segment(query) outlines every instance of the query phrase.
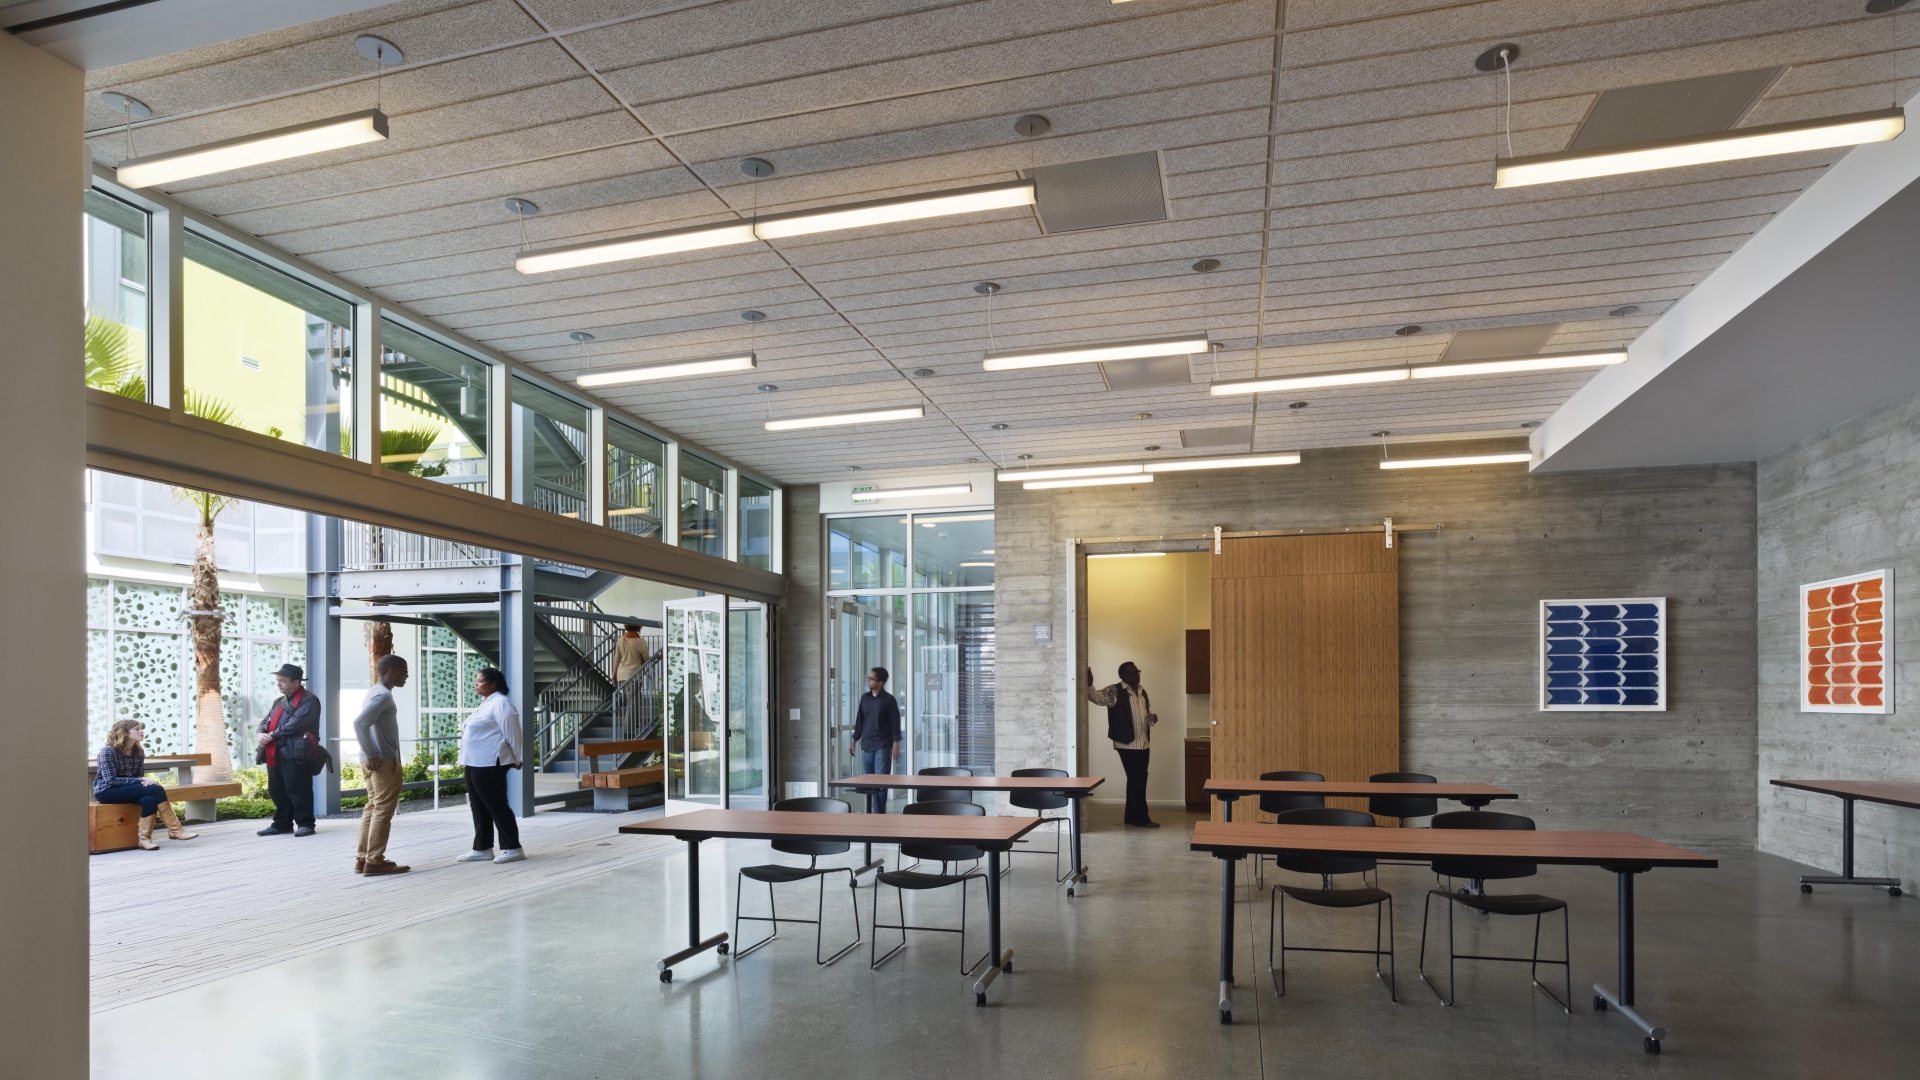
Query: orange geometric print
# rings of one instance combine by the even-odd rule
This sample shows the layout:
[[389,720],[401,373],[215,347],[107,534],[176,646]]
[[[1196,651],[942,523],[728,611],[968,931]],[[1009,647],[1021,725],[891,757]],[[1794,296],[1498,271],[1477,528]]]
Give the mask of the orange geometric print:
[[1884,577],[1877,576],[1856,582],[1808,590],[1804,595],[1806,607],[1803,646],[1806,668],[1806,704],[1814,706],[1851,706],[1878,709],[1883,703]]

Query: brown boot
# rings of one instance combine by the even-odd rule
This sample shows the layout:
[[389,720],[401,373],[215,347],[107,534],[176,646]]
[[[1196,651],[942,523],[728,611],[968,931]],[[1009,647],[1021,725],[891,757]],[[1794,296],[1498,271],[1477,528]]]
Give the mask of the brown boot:
[[381,876],[405,873],[410,871],[409,866],[394,863],[390,861],[368,864],[364,872],[366,876]]
[[169,839],[177,841],[196,838],[199,834],[186,831],[172,806],[171,802],[161,802],[157,809],[157,816],[165,826]]
[[153,833],[155,821],[155,816],[144,816],[139,819],[137,829],[137,843],[139,848],[143,850],[157,850],[158,846],[153,840]]

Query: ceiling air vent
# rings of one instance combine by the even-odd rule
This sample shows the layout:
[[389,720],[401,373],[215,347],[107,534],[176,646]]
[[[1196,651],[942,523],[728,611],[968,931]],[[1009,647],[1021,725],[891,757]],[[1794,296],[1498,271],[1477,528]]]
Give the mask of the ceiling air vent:
[[1034,168],[1031,173],[1036,187],[1036,208],[1046,233],[1052,234],[1169,219],[1158,152],[1149,152]]
[[1679,137],[1728,130],[1735,125],[1785,69],[1774,67],[1604,91],[1599,97],[1567,149],[1575,150]]
[[1536,355],[1559,328],[1557,323],[1549,323],[1459,331],[1453,335],[1440,361],[1451,362]]
[[1099,366],[1109,390],[1126,390],[1161,386],[1190,384],[1191,380],[1188,356],[1168,356],[1103,362]]
[[1245,447],[1251,444],[1253,427],[1249,425],[1191,429],[1183,429],[1180,434],[1183,448]]

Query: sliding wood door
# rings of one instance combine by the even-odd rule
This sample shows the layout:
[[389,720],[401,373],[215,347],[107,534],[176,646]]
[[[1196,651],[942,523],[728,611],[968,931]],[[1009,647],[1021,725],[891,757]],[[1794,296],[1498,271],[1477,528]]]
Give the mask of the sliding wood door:
[[[1399,652],[1397,552],[1378,533],[1225,539],[1211,561],[1212,776],[1247,780],[1276,769],[1319,772],[1331,780],[1357,780],[1399,768]],[[1365,809],[1365,800],[1328,800],[1328,805]]]

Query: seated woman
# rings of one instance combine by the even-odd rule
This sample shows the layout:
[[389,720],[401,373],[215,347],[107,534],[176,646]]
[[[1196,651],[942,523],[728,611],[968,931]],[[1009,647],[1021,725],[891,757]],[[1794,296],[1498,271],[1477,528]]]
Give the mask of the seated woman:
[[105,804],[139,803],[141,808],[137,837],[139,848],[147,850],[157,850],[152,835],[156,815],[164,822],[171,840],[193,839],[199,834],[185,831],[173,809],[165,788],[146,779],[144,772],[143,726],[136,720],[122,719],[112,723],[106,742],[99,751],[93,788],[95,801]]

